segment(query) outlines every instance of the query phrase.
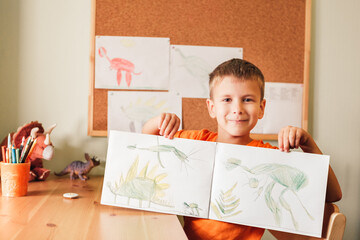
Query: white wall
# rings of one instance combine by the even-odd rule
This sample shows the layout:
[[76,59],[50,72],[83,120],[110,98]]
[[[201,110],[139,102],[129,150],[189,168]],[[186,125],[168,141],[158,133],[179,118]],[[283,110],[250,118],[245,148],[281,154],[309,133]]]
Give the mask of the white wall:
[[[107,143],[105,138],[95,138],[87,136],[87,125],[89,82],[90,22],[90,0],[16,0],[0,0],[0,79],[1,83],[0,96],[1,108],[5,114],[1,114],[0,123],[0,136],[6,136],[9,131],[15,131],[18,126],[36,119],[43,124],[45,128],[53,124],[58,123],[51,136],[56,149],[54,160],[44,163],[47,168],[58,172],[69,163],[75,160],[84,160],[83,153],[87,152],[105,159]],[[103,172],[103,167],[93,168],[92,173]]]
[[[14,131],[20,125],[33,120],[39,120],[46,127],[54,123],[58,124],[52,135],[52,140],[56,148],[55,159],[45,163],[46,167],[57,172],[73,160],[82,160],[84,151],[105,159],[107,145],[106,138],[87,137],[87,102],[89,90],[88,78],[89,74],[90,0],[0,0],[0,104],[2,111],[0,115],[0,138],[5,137],[9,131]],[[360,1],[356,0],[337,1],[333,0],[313,1],[312,30],[310,113],[310,131],[324,153],[331,155],[331,164],[337,175],[343,190],[343,200],[337,204],[346,215],[348,220],[344,239],[357,239],[360,235],[359,225],[360,215],[359,205],[360,197],[360,129],[359,125],[360,113],[360,37]],[[94,169],[92,173],[102,173],[103,166]],[[267,235],[264,239],[271,238]]]
[[331,164],[335,171],[343,191],[343,198],[338,205],[347,218],[347,225],[344,239],[360,239],[360,233],[360,150],[360,34],[360,0],[349,0],[339,1],[333,0],[323,1],[313,1],[312,40],[311,73],[312,86],[311,129],[313,136],[323,151],[331,156]]

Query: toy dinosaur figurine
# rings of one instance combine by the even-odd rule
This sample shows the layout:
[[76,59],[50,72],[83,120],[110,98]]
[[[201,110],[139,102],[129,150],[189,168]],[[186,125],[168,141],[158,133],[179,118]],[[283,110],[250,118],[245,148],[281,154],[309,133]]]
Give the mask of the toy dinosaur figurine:
[[90,178],[89,177],[85,175],[90,172],[92,168],[97,166],[100,164],[100,160],[95,160],[98,158],[94,157],[90,158],[89,154],[85,153],[85,158],[87,162],[78,161],[74,161],[67,166],[59,173],[53,173],[57,176],[62,176],[70,173],[70,179],[73,180],[77,178],[79,178],[84,181],[85,181]]
[[[34,148],[29,160],[31,164],[29,175],[29,181],[39,180],[42,181],[46,179],[50,173],[50,169],[44,169],[42,160],[52,160],[54,153],[54,147],[50,140],[50,135],[52,131],[56,126],[56,124],[53,125],[46,130],[44,130],[42,124],[36,121],[31,122],[19,127],[16,132],[10,134],[12,139],[11,144],[17,148],[19,148],[24,137],[25,143],[31,136],[33,139],[37,138],[37,143]],[[0,146],[7,145],[7,135],[0,145]],[[3,159],[0,155],[0,161]]]

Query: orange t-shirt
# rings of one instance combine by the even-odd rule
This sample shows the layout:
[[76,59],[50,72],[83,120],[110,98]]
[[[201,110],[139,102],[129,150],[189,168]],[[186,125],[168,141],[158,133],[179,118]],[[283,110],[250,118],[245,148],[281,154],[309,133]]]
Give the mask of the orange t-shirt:
[[[253,227],[229,223],[213,220],[188,217],[184,217],[184,230],[187,236],[190,240],[195,239],[210,239],[214,240],[217,239],[221,240],[224,239],[229,240],[234,239],[241,240],[239,239],[254,240],[259,240],[264,233],[264,229]],[[210,141],[215,142],[217,138],[217,133],[211,132],[205,129],[201,130],[184,130],[178,131],[175,135],[175,137],[180,138],[184,138],[197,140]],[[258,140],[254,140],[246,145],[249,146],[268,148],[277,148],[267,143],[262,142],[264,141]]]

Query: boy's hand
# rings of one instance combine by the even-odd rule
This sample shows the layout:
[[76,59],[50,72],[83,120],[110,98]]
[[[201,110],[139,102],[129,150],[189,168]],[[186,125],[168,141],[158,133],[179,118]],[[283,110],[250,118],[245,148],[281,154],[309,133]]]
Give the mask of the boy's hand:
[[175,114],[171,113],[162,113],[160,116],[160,120],[158,126],[160,136],[161,135],[170,139],[174,139],[173,138],[175,134],[178,130],[180,125],[180,121],[179,117]]
[[315,153],[322,154],[322,153],[309,133],[304,130],[303,129],[291,126],[288,126],[281,129],[278,135],[278,141],[279,149],[282,151],[289,152],[291,148],[292,149],[301,147],[300,148],[305,152],[310,153]]
[[180,119],[175,115],[177,114],[167,113],[163,113],[147,121],[144,125],[141,133],[157,135],[162,135],[170,139],[172,139],[179,128],[180,124]]
[[[321,150],[320,150],[315,142],[309,133],[302,129],[296,127],[288,126],[282,129],[281,129],[278,135],[278,140],[279,150],[289,152],[290,149],[301,147],[304,152],[311,153],[322,154]],[[330,165],[329,170],[326,197],[326,202],[334,202],[338,201],[342,198],[342,194],[340,186],[336,177]]]

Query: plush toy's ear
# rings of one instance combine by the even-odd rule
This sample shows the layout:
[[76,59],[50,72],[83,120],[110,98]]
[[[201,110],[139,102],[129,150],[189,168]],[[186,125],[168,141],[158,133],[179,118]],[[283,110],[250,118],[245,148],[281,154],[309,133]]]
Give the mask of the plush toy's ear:
[[31,130],[36,127],[40,129],[36,132],[39,133],[43,133],[44,131],[44,129],[41,123],[39,123],[36,121],[29,123],[19,127],[16,133],[14,133],[12,140],[12,145],[13,143],[16,147],[20,147],[23,136],[26,139],[29,135],[30,137]]

